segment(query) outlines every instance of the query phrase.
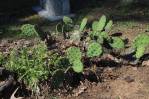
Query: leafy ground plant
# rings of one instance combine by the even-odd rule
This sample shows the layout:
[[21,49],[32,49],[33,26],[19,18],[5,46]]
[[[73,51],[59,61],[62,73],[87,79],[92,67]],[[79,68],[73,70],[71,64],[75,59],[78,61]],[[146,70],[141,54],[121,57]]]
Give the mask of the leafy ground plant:
[[23,37],[38,37],[38,34],[35,28],[35,25],[27,24],[25,24],[21,26],[21,32],[20,36]]
[[45,61],[46,53],[47,48],[46,47],[44,43],[43,42],[39,44],[34,46],[35,47],[23,48],[20,50],[19,51],[14,49],[13,52],[12,50],[8,59],[8,61],[5,66],[7,70],[9,70],[13,72],[17,73],[18,77],[17,75],[18,81],[22,82],[21,81],[25,83],[23,84],[26,84],[28,88],[29,88],[35,92],[36,92],[39,87],[38,87],[40,79],[41,80],[45,80],[48,76],[48,72]]

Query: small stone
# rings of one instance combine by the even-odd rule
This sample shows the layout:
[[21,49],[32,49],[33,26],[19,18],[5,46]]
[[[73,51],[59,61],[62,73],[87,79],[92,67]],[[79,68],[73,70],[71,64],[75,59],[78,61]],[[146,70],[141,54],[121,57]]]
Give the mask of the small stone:
[[136,67],[132,67],[132,69],[136,71],[137,70],[139,69]]
[[149,60],[144,61],[142,62],[142,66],[149,66]]
[[126,81],[126,82],[130,83],[135,81],[133,77],[128,76],[124,78]]

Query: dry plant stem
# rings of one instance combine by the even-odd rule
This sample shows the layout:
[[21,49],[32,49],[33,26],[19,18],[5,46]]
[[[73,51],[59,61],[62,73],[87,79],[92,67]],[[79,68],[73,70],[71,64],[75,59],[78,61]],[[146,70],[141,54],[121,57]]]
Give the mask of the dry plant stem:
[[12,94],[10,98],[11,99],[23,99],[23,97],[20,97],[16,98],[15,95],[18,89],[18,87]]
[[8,80],[4,81],[6,82],[0,86],[0,92],[1,92],[13,83],[14,79],[12,75],[9,75],[9,76]]

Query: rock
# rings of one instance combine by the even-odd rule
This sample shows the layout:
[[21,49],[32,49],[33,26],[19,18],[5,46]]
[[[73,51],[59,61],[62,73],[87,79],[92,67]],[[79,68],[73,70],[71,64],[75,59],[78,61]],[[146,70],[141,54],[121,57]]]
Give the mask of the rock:
[[149,60],[144,61],[142,62],[142,66],[149,66]]

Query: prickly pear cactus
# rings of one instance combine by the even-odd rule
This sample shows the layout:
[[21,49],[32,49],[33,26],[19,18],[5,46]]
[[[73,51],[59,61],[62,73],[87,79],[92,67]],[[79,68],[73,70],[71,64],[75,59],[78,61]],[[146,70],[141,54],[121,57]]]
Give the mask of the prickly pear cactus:
[[135,48],[139,46],[144,46],[145,47],[149,45],[149,35],[144,33],[143,33],[139,35],[134,39],[133,43],[133,47],[135,47]]
[[135,56],[138,60],[139,59],[144,55],[146,49],[149,45],[149,35],[148,35],[144,33],[143,33],[139,35],[134,39],[133,44],[133,46],[135,50],[136,54],[135,52]]
[[71,63],[72,63],[76,60],[81,60],[82,54],[79,48],[75,47],[71,47],[67,49],[66,52],[68,58],[70,62]]
[[79,31],[83,32],[82,31],[84,30],[87,23],[87,20],[89,19],[85,18],[84,18],[81,23]]
[[97,26],[97,31],[102,31],[104,29],[106,22],[106,16],[104,14],[100,19]]
[[82,72],[84,67],[82,62],[79,60],[77,60],[73,62],[73,66],[72,67],[74,71],[78,73]]
[[108,32],[111,30],[113,23],[113,22],[114,21],[110,20],[105,27],[105,31]]
[[71,47],[67,49],[67,56],[69,60],[72,65],[72,69],[76,72],[79,73],[83,71],[83,63],[81,61],[81,54],[82,56],[80,49],[76,47]]
[[94,31],[98,31],[98,21],[94,21],[92,24],[92,30]]
[[135,56],[138,60],[139,59],[143,56],[145,51],[145,47],[143,46],[139,46],[141,47],[137,47],[136,50]]
[[91,42],[93,43],[90,43],[87,49],[87,56],[89,57],[93,57],[100,56],[102,53],[102,46],[99,44],[95,42]]
[[121,49],[125,47],[124,41],[119,37],[112,37],[112,42],[110,42],[111,47],[115,49]]
[[106,39],[107,38],[109,37],[108,33],[104,31],[100,33],[101,36]]
[[92,30],[94,31],[90,32],[90,36],[93,40],[95,36],[98,40],[98,37],[103,37],[103,39],[109,39],[109,37],[108,33],[111,29],[113,24],[113,22],[111,19],[107,24],[106,20],[107,22],[106,17],[104,14],[100,19],[99,21],[94,21],[92,25]]

